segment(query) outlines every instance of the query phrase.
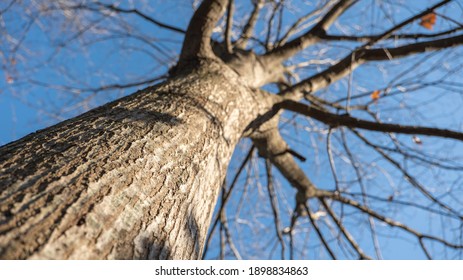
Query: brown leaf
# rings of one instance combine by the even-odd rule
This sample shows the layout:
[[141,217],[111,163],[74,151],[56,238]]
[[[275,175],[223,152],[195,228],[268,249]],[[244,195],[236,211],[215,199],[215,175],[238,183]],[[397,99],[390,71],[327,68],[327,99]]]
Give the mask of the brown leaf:
[[14,83],[14,81],[13,77],[12,77],[8,75],[7,74],[6,79],[7,83],[10,84]]
[[434,25],[435,25],[437,19],[437,15],[434,13],[429,13],[421,18],[421,20],[420,25],[429,30],[432,30]]
[[375,101],[379,99],[380,97],[381,92],[379,90],[375,90],[375,92],[374,90],[370,96],[372,100],[376,100]]
[[422,145],[423,143],[421,139],[417,136],[413,136],[412,139],[415,144]]

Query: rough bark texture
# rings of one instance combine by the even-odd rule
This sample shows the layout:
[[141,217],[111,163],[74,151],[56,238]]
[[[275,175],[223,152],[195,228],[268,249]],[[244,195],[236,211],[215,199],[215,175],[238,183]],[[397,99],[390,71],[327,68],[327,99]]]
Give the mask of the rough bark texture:
[[0,258],[7,259],[106,259],[194,259],[200,257],[212,213],[232,152],[245,127],[270,106],[261,92],[246,88],[236,73],[222,64],[207,60],[202,66],[177,76],[160,85],[144,90],[91,111],[83,115],[30,135],[0,148]]

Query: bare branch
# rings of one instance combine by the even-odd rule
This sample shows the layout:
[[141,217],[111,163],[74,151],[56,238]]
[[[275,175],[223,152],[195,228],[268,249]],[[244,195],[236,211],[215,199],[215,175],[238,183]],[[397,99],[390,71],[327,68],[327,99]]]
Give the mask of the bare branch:
[[326,139],[326,147],[331,171],[335,185],[335,189],[338,191],[340,190],[339,187],[339,182],[336,170],[336,168],[332,152],[331,142],[332,128],[330,128],[327,135]]
[[[406,20],[398,24],[381,34],[371,39],[364,45],[355,49],[351,53],[334,65],[322,72],[312,77],[305,79],[282,93],[295,99],[300,98],[303,91],[308,92],[313,92],[330,84],[350,73],[363,63],[376,60],[387,60],[394,59],[418,53],[452,47],[463,43],[463,38],[461,35],[443,39],[423,42],[401,46],[396,48],[385,48],[371,49],[369,48],[379,41],[388,38],[396,31],[437,8],[449,3],[452,0],[445,0]],[[273,50],[264,56],[285,60],[306,47],[311,44],[319,41],[326,33],[323,28],[327,26],[348,8],[356,2],[354,1],[339,1],[318,24],[305,34],[291,41],[284,45]]]
[[340,0],[337,4],[333,6],[333,7],[309,32],[316,33],[314,34],[326,33],[326,32],[331,25],[346,11],[353,5],[357,2],[359,1],[357,0]]
[[225,48],[227,52],[227,53],[231,54],[233,51],[233,47],[231,41],[231,37],[233,21],[234,7],[234,0],[228,0],[227,12],[227,16],[226,27],[224,37],[225,35]]
[[285,178],[289,181],[291,185],[297,189],[299,194],[298,198],[298,202],[302,202],[313,195],[313,192],[315,188],[311,181],[308,179],[303,171],[295,161],[292,154],[288,152],[288,146],[280,134],[276,127],[268,130],[264,133],[251,135],[251,138],[259,152],[260,155],[269,159],[274,166],[278,168]]
[[203,260],[207,253],[213,234],[220,220],[221,215],[220,214],[224,210],[226,205],[237,182],[239,177],[243,171],[246,165],[252,157],[254,152],[255,146],[252,146],[249,150],[245,158],[242,162],[237,171],[227,191],[224,186],[222,189],[223,194],[222,199],[218,213],[214,219],[214,221],[209,231],[209,235],[208,236],[205,243],[205,248],[203,254]]
[[79,94],[81,93],[92,92],[96,93],[98,92],[110,90],[121,89],[132,88],[132,87],[148,85],[163,80],[168,77],[164,75],[150,79],[142,81],[127,83],[119,83],[104,85],[99,87],[87,88],[79,88],[62,85],[63,86],[49,84],[43,82],[30,79],[28,82],[40,86],[60,90],[67,91]]
[[281,259],[285,259],[285,243],[282,234],[281,227],[281,223],[280,212],[278,208],[278,200],[277,195],[274,188],[271,162],[267,159],[266,160],[267,185],[267,186],[270,202],[273,215],[274,219],[274,224],[277,237],[281,246]]
[[457,244],[451,243],[446,240],[432,235],[424,234],[413,229],[401,223],[384,216],[354,200],[345,197],[338,193],[324,190],[319,190],[317,196],[321,198],[328,198],[342,203],[354,207],[362,212],[371,216],[378,220],[382,221],[390,226],[399,228],[413,235],[418,239],[426,239],[435,241],[440,243],[450,248],[459,249],[463,248],[463,244]]
[[[112,4],[106,4],[98,2],[94,3],[95,4],[102,7],[103,7],[109,10],[120,13],[135,14],[148,21],[158,26],[178,33],[185,34],[185,30],[173,26],[165,23],[163,23],[155,19],[136,9],[126,9],[118,7]],[[79,5],[78,8],[90,9],[95,11],[95,9],[91,9],[91,7],[83,5]]]
[[319,238],[322,243],[329,254],[333,260],[336,260],[337,259],[334,253],[325,239],[312,215],[313,214],[310,208],[307,204],[304,204],[305,209],[308,214],[309,219]]
[[248,20],[246,24],[243,29],[240,39],[238,39],[235,45],[238,49],[245,49],[249,40],[251,37],[260,12],[264,4],[264,0],[258,0],[255,2],[253,2],[254,7]]
[[375,61],[395,59],[415,54],[420,53],[439,50],[453,47],[458,46],[463,44],[463,34],[458,36],[451,37],[435,40],[422,42],[406,45],[400,47],[392,48],[382,48],[372,49],[364,51],[360,51],[357,56],[359,61]]
[[225,243],[229,243],[228,244],[236,259],[241,260],[242,258],[239,252],[234,243],[228,226],[228,222],[225,209],[223,209],[220,213],[221,228],[221,232],[222,232],[226,235],[224,237],[221,233],[221,259],[225,259],[225,257],[224,253]]
[[13,5],[14,4],[16,4],[14,3],[18,1],[16,0],[11,0],[9,4],[5,5],[7,6],[1,10],[0,11],[0,16],[9,10]]
[[228,0],[204,0],[194,14],[189,24],[183,44],[180,56],[180,62],[201,57],[204,58],[213,58],[214,56],[210,41],[213,30],[217,22],[223,14],[225,12]]
[[281,95],[294,99],[298,99],[302,96],[302,92],[311,93],[323,88],[347,75],[356,69],[360,65],[366,62],[373,61],[391,60],[419,53],[439,50],[452,47],[458,46],[463,44],[463,35],[441,39],[415,43],[393,48],[357,49],[342,59],[334,65],[321,72],[298,83],[284,91]]
[[293,234],[297,219],[298,218],[297,207],[296,208],[291,217],[291,221],[289,229],[290,245],[290,260],[294,260],[294,238]]
[[440,13],[436,13],[437,16],[438,14],[438,16],[459,26],[460,28],[463,27],[463,24],[460,22],[444,14]]
[[425,246],[424,241],[423,243],[423,238],[419,238],[419,243],[421,247],[423,250],[423,251],[428,259],[431,260],[432,258],[430,254]]
[[382,150],[387,151],[401,155],[403,158],[408,159],[425,164],[429,166],[434,166],[443,169],[451,170],[456,171],[463,171],[463,166],[455,165],[458,163],[448,164],[442,163],[446,161],[450,162],[452,161],[440,158],[437,158],[433,155],[428,155],[422,152],[414,150],[415,154],[409,151],[401,149],[396,148],[392,148],[375,144],[375,146]]
[[[364,179],[360,171],[360,167],[349,147],[347,144],[347,141],[344,129],[341,129],[342,144],[350,161],[350,164],[356,173],[357,179],[361,189],[361,196],[365,205],[368,206],[368,200],[369,196],[368,196],[366,187],[364,181]],[[382,255],[377,234],[375,222],[373,218],[369,216],[368,219],[372,240],[375,250],[376,255],[378,259],[382,259]]]
[[390,124],[368,121],[352,117],[348,115],[339,115],[320,110],[311,105],[308,105],[290,100],[284,100],[275,106],[281,109],[286,109],[315,119],[333,127],[342,126],[353,128],[358,128],[372,131],[387,132],[392,132],[406,134],[416,134],[446,138],[449,138],[463,141],[463,133],[451,130],[427,127],[402,125],[398,124]]
[[436,4],[420,13],[417,14],[413,16],[394,26],[381,34],[376,38],[371,40],[367,43],[361,47],[361,49],[365,49],[370,47],[374,45],[376,43],[380,41],[388,38],[396,31],[407,25],[424,16],[430,13],[434,10],[451,2],[453,0],[445,0]]
[[[462,26],[455,28],[449,29],[449,30],[431,34],[427,33],[402,34],[392,34],[388,39],[398,40],[399,39],[415,39],[413,40],[422,39],[427,39],[439,37],[452,34],[457,32],[463,30]],[[368,42],[377,40],[382,35],[365,35],[361,36],[347,35],[333,35],[325,34],[320,36],[322,40],[333,41],[345,41],[364,42]]]
[[285,44],[273,49],[264,56],[281,61],[283,61],[291,57],[300,51],[320,40],[320,34],[324,34],[329,27],[333,24],[336,19],[350,7],[359,0],[341,0],[334,5],[316,25],[304,34],[290,41]]
[[296,33],[299,26],[304,22],[310,18],[315,16],[319,14],[325,9],[329,6],[332,5],[332,1],[327,1],[324,5],[324,6],[314,10],[305,15],[301,17],[294,23],[291,26],[282,37],[276,46],[280,46],[285,44],[289,38],[291,36],[295,33]]
[[[224,227],[224,223],[221,222],[220,225],[220,249],[219,258],[220,260],[224,260],[225,259],[226,241],[225,231]],[[221,214],[221,218],[222,220],[222,216]]]
[[339,229],[354,249],[357,253],[358,254],[360,259],[372,259],[367,255],[366,255],[357,243],[352,236],[339,219],[336,215],[334,211],[332,209],[330,205],[328,205],[324,199],[320,199],[320,201],[327,212],[334,222],[335,222]]
[[[297,180],[295,180],[293,172],[288,172],[288,170],[299,169],[298,165],[293,160],[293,164],[283,165],[276,166],[290,183],[299,190],[296,200],[296,203],[300,203],[304,197],[307,201],[310,197],[329,198],[338,201],[356,208],[376,219],[384,222],[391,226],[400,228],[412,234],[419,239],[427,239],[439,242],[446,246],[458,249],[463,247],[463,245],[451,243],[441,238],[421,233],[409,227],[377,213],[366,206],[361,204],[358,202],[341,196],[339,192],[335,192],[318,189],[311,182],[309,186],[301,186],[300,182],[310,182],[306,175],[302,172]],[[272,136],[267,136],[266,140],[254,141],[261,154],[269,158],[273,162],[275,161],[275,157],[271,157],[271,152],[277,145],[270,143],[278,138],[274,133],[271,133]],[[308,213],[312,223],[319,236],[322,234],[310,215],[310,211],[305,202],[302,205],[307,213]],[[310,196],[304,195],[302,192],[305,188],[309,188],[312,190]],[[293,258],[293,244],[290,239],[290,254]],[[321,239],[328,251],[327,244],[322,235]],[[290,156],[286,153],[279,156],[286,155]],[[295,211],[300,212],[297,207]],[[278,140],[276,142],[280,142],[284,140]]]
[[268,50],[272,49],[271,36],[273,28],[273,26],[274,18],[279,10],[282,6],[282,2],[281,1],[275,4],[274,2],[274,7],[270,16],[268,19],[266,26],[267,32],[266,31],[265,46],[266,50]]
[[461,218],[452,213],[450,213],[447,211],[434,209],[429,207],[428,205],[423,205],[416,203],[395,198],[388,197],[386,198],[373,195],[364,193],[346,192],[344,190],[343,195],[348,195],[354,197],[358,197],[372,199],[378,202],[388,203],[393,204],[397,204],[399,205],[412,207],[442,216],[457,220],[460,220]]
[[419,190],[424,196],[444,209],[448,211],[463,220],[463,215],[462,215],[452,208],[445,204],[434,196],[423,186],[396,161],[379,148],[366,139],[363,135],[353,129],[352,132],[368,146],[372,147],[376,151],[385,159],[399,170],[401,171],[404,176],[410,184]]

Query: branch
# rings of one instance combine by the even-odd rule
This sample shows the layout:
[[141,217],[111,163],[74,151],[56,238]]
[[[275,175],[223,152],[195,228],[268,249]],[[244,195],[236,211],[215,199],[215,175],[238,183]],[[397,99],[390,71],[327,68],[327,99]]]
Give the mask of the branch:
[[324,6],[314,10],[305,15],[301,17],[294,23],[291,26],[286,32],[280,40],[277,45],[278,46],[284,45],[286,43],[290,36],[297,32],[298,27],[305,21],[312,17],[322,13],[322,11],[332,4],[332,2],[331,1],[327,1],[324,5]]
[[235,43],[236,48],[241,49],[245,49],[249,40],[251,37],[258,18],[259,14],[261,10],[264,5],[264,0],[259,0],[253,3],[254,7],[248,20],[246,24],[243,29],[242,33],[239,40]]
[[[220,213],[221,229],[225,234],[226,239],[226,243],[228,243],[230,248],[237,260],[242,260],[242,258],[240,254],[233,241],[228,225],[228,223],[226,213],[224,208]],[[224,261],[225,245],[225,241],[222,235],[221,236],[221,255],[220,259]]]
[[334,5],[316,25],[304,34],[290,41],[285,44],[273,49],[273,50],[264,55],[270,58],[280,60],[278,61],[283,61],[293,56],[298,52],[315,43],[320,40],[320,35],[326,33],[326,30],[334,23],[337,18],[341,15],[350,7],[359,0],[341,0],[336,4]]
[[311,105],[308,105],[290,100],[285,100],[275,105],[277,108],[289,110],[315,119],[333,127],[342,126],[353,128],[358,128],[372,131],[385,132],[392,132],[406,134],[415,134],[440,137],[445,138],[449,138],[463,141],[463,133],[451,130],[428,127],[402,125],[398,124],[390,124],[373,122],[351,117],[348,115],[338,115],[318,109]]
[[[99,6],[101,6],[107,9],[120,13],[131,13],[135,14],[152,23],[158,26],[178,33],[185,34],[185,30],[163,23],[143,13],[136,9],[127,9],[116,7],[115,5],[111,4],[105,4],[98,2],[94,3]],[[82,6],[82,8],[86,8],[91,9],[91,8]]]
[[[350,161],[350,165],[354,170],[356,174],[357,180],[361,190],[361,194],[363,199],[363,203],[368,207],[368,197],[367,190],[361,170],[360,171],[361,166],[359,162],[355,158],[348,145],[345,133],[343,129],[341,129],[342,144]],[[373,218],[368,216],[368,222],[370,227],[370,231],[375,252],[378,259],[382,259],[382,255],[379,242],[377,235],[376,226]]]
[[[279,146],[274,143],[265,146],[265,143],[277,142],[280,146],[284,140],[278,140],[279,134],[271,133],[265,141],[256,141],[253,139],[256,146],[259,149],[259,153],[266,152],[266,156],[274,163],[279,157],[285,157],[287,161],[288,165],[282,165],[282,159],[279,159],[279,165],[274,164],[291,184],[294,187],[299,190],[296,196],[296,213],[300,213],[299,207],[304,207],[305,212],[308,214],[315,229],[320,238],[321,233],[310,215],[310,210],[307,206],[306,201],[312,197],[317,197],[320,199],[328,198],[356,208],[362,212],[393,227],[397,227],[415,236],[420,241],[420,245],[423,245],[422,240],[426,239],[438,242],[448,247],[458,249],[463,248],[463,244],[455,244],[438,237],[421,233],[407,226],[382,215],[365,206],[354,200],[344,197],[338,192],[329,191],[316,188],[310,181],[300,168],[295,162],[287,159],[288,155],[292,159],[291,155],[287,154],[283,154],[275,158],[271,156],[272,147]],[[293,244],[290,238],[290,255],[293,256]],[[310,195],[304,194],[304,188],[310,189]],[[327,244],[321,236],[322,242],[328,250]],[[300,182],[309,182],[310,185],[302,184]],[[424,251],[426,251],[426,247],[422,247]]]
[[335,188],[338,192],[340,190],[339,187],[339,180],[337,175],[336,168],[334,160],[331,145],[331,141],[332,129],[331,127],[328,131],[328,133],[326,139],[326,148],[328,156],[329,162],[330,167],[333,178],[335,184]]
[[427,9],[422,12],[415,15],[394,26],[381,34],[376,38],[368,42],[368,43],[361,47],[361,49],[369,48],[369,47],[374,45],[376,43],[391,36],[394,32],[411,23],[420,18],[434,11],[434,10],[451,2],[453,0],[445,0],[438,3]]
[[463,244],[457,244],[451,243],[441,238],[434,236],[426,234],[421,233],[399,222],[393,220],[376,212],[370,208],[354,200],[347,198],[343,196],[338,193],[333,192],[324,190],[319,190],[317,195],[321,198],[328,198],[340,202],[344,204],[349,205],[359,210],[364,213],[369,215],[378,220],[383,222],[392,227],[396,227],[401,229],[413,235],[420,240],[421,239],[427,239],[439,242],[448,247],[456,249],[460,249],[463,248]]
[[[428,167],[437,167],[443,169],[457,171],[463,171],[463,166],[456,165],[452,160],[448,159],[438,158],[434,155],[427,154],[421,151],[415,150],[411,150],[409,151],[397,148],[392,148],[375,144],[375,146],[382,150],[387,151],[403,156],[404,159],[409,159],[417,164],[421,164],[423,166],[428,165]],[[410,152],[416,153],[414,154]]]
[[308,214],[309,219],[317,234],[322,243],[329,254],[333,260],[336,260],[337,259],[334,253],[329,246],[323,235],[320,230],[316,222],[312,216],[313,213],[312,212],[307,204],[304,204],[305,209]]
[[351,131],[368,146],[372,148],[379,153],[382,157],[399,170],[410,184],[416,188],[426,197],[430,200],[451,213],[457,217],[463,220],[463,215],[461,215],[455,210],[442,202],[437,198],[431,194],[428,190],[417,181],[417,179],[410,174],[401,166],[399,162],[396,161],[383,151],[372,143],[366,138],[361,134],[354,130]]
[[399,199],[394,197],[386,197],[386,198],[370,194],[367,194],[363,192],[360,193],[356,192],[349,192],[343,191],[343,195],[348,195],[354,197],[360,197],[364,199],[366,198],[374,200],[378,202],[393,204],[398,204],[396,205],[411,207],[431,213],[447,217],[452,219],[459,220],[463,220],[460,216],[441,210],[432,208],[428,205],[421,205],[417,203]]
[[415,54],[438,50],[458,46],[463,44],[463,35],[459,35],[452,37],[416,43],[393,48],[358,49],[355,50],[346,56],[337,63],[323,71],[296,84],[283,92],[281,94],[288,98],[295,99],[302,97],[302,92],[311,93],[323,88],[336,81],[344,77],[353,71],[359,66],[365,62],[374,61],[391,60]]
[[[387,39],[415,39],[415,40],[419,39],[428,38],[427,39],[439,37],[452,34],[457,32],[463,29],[462,27],[457,27],[449,30],[437,33],[429,34],[424,33],[404,34],[393,34]],[[320,36],[321,39],[329,41],[345,41],[364,42],[368,42],[379,39],[381,35],[363,35],[359,36],[343,35],[333,35],[325,34]]]
[[13,5],[14,4],[18,1],[17,0],[13,0],[11,1],[10,2],[10,3],[6,5],[6,7],[1,10],[0,11],[0,16],[9,10]]
[[360,259],[372,259],[367,255],[366,255],[358,244],[347,230],[345,227],[336,215],[330,205],[328,205],[324,199],[320,199],[320,201],[327,212],[334,222],[335,222],[339,229],[354,249],[357,253],[358,254]]
[[[325,247],[330,252],[329,246],[324,239],[318,227],[310,214],[310,210],[307,205],[307,200],[316,197],[322,200],[328,198],[356,208],[370,217],[381,221],[393,227],[397,227],[413,235],[420,241],[423,251],[427,252],[423,242],[424,239],[436,241],[450,248],[461,249],[463,245],[451,243],[439,237],[421,233],[407,226],[382,215],[374,211],[366,205],[363,205],[356,201],[342,196],[339,192],[320,189],[313,185],[306,175],[294,160],[291,154],[283,152],[287,149],[287,145],[281,137],[276,127],[272,128],[264,127],[267,123],[260,128],[264,130],[256,135],[251,135],[253,141],[258,150],[260,155],[269,159],[279,170],[292,186],[298,190],[296,197],[296,211],[297,215],[293,217],[290,233],[290,255],[293,259],[293,249],[292,230],[295,221],[295,217],[307,213],[317,233]],[[288,100],[278,104],[280,108],[284,108],[285,103],[299,106],[308,112],[310,111],[318,113],[325,117],[325,113],[330,117],[339,118],[343,121],[347,119],[357,121],[359,120],[346,116],[333,114],[314,109],[307,105]],[[460,140],[463,140],[463,133],[459,133]],[[353,241],[351,237],[344,235],[348,240]],[[411,129],[421,129],[418,127],[411,127]],[[382,125],[384,124],[372,123],[376,125]],[[403,127],[399,125],[391,125],[394,126]],[[425,131],[430,128],[424,128]],[[334,120],[338,123],[340,121]]]
[[233,47],[231,41],[231,37],[233,21],[234,7],[234,0],[228,0],[227,15],[226,27],[224,37],[225,35],[225,48],[227,52],[227,53],[231,54],[233,51]]
[[314,26],[309,32],[316,33],[314,34],[326,33],[326,32],[331,25],[348,9],[354,4],[359,1],[357,0],[341,0]]
[[[266,27],[267,29],[265,41],[265,46],[266,50],[268,50],[272,48],[271,37],[273,26],[274,18],[279,10],[283,7],[282,1],[280,1],[275,4],[271,14],[267,22]],[[276,39],[278,40],[278,36]]]
[[272,168],[271,162],[267,158],[265,163],[266,168],[267,180],[267,188],[272,211],[274,219],[274,224],[277,237],[281,246],[281,259],[285,259],[285,243],[282,235],[281,226],[281,220],[278,208],[278,200],[273,183]]
[[435,40],[416,43],[393,48],[381,48],[371,49],[363,51],[359,51],[358,58],[359,61],[377,61],[395,59],[415,54],[420,53],[438,50],[458,46],[463,44],[463,35],[460,35],[451,37]]
[[209,231],[209,234],[205,243],[205,247],[202,258],[204,259],[208,251],[209,246],[212,239],[212,236],[216,228],[218,223],[220,220],[221,214],[224,210],[226,205],[237,182],[239,177],[244,169],[246,165],[252,157],[254,152],[255,146],[252,146],[249,150],[245,158],[239,167],[226,193],[225,184],[222,190],[223,194],[222,195],[222,199],[219,210],[215,218],[212,226]]
[[43,87],[50,88],[58,90],[67,91],[78,94],[90,92],[97,93],[103,91],[113,90],[118,89],[123,89],[130,88],[138,86],[147,85],[157,82],[167,78],[166,74],[150,79],[136,82],[121,84],[123,83],[118,83],[105,85],[98,87],[79,88],[63,85],[56,85],[50,84],[40,81],[29,79],[31,80],[26,80],[30,83]]
[[293,234],[296,223],[298,216],[297,211],[297,207],[296,207],[291,217],[291,221],[288,234],[289,234],[289,236],[290,242],[289,240],[290,246],[290,260],[294,260],[294,239]]
[[194,14],[188,26],[180,55],[180,61],[184,61],[197,58],[213,58],[214,56],[210,42],[212,33],[216,23],[225,12],[228,0],[204,0]]
[[[310,45],[321,40],[326,33],[326,31],[331,24],[344,12],[350,7],[358,1],[355,0],[340,0],[325,16],[321,21],[305,34],[275,49],[264,55],[267,57],[273,58],[280,61],[286,60],[298,52]],[[342,67],[340,75],[335,75],[334,80],[328,80],[328,83],[324,82],[325,86],[349,73],[357,67],[353,62],[361,62],[356,60],[359,58],[358,54],[366,54],[367,50],[376,43],[380,41],[388,38],[396,31],[409,24],[417,19],[452,1],[450,0],[446,0],[440,2],[420,13],[415,15],[404,21],[396,25],[384,32],[370,39],[367,43],[353,51],[344,59],[340,62],[347,63],[351,69],[348,71]],[[379,60],[391,59],[391,57],[387,56]],[[429,43],[434,41],[424,42],[424,44]],[[453,39],[460,36],[452,37]],[[416,45],[418,44],[412,44],[409,46]],[[373,55],[374,52],[368,54]],[[370,60],[374,60],[372,56]],[[425,49],[420,52],[426,51]]]
[[298,194],[297,198],[298,202],[305,202],[310,197],[312,197],[315,190],[315,187],[309,179],[308,179],[303,171],[295,161],[293,156],[290,152],[287,144],[280,134],[277,127],[270,128],[262,133],[255,133],[250,136],[260,155],[270,160],[270,161],[282,174],[289,182],[292,186],[298,190]]

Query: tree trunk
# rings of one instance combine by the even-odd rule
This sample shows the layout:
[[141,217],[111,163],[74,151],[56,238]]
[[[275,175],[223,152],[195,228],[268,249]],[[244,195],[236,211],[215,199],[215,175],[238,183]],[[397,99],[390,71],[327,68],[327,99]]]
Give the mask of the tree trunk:
[[237,74],[226,66],[217,62],[208,61],[157,86],[146,89],[88,112],[80,116],[35,133],[0,148],[0,258],[7,259],[194,259],[200,258],[212,213],[233,151],[245,127],[268,108],[267,97],[242,85]]

